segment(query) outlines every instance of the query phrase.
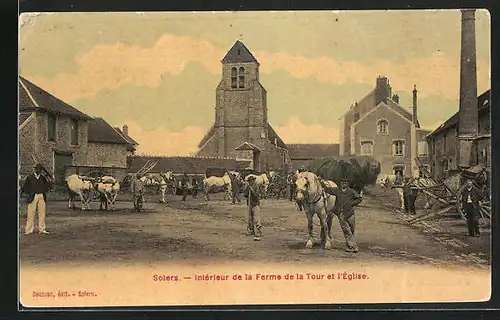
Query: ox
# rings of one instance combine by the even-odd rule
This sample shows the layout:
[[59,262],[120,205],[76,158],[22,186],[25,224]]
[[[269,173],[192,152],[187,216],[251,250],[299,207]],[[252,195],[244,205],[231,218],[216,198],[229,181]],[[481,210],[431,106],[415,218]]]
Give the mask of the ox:
[[94,189],[98,192],[100,201],[100,210],[103,210],[103,204],[106,210],[110,209],[114,211],[114,207],[117,195],[120,189],[120,185],[118,181],[114,177],[108,176],[104,176],[97,179],[94,184]]
[[210,200],[209,197],[209,192],[215,189],[225,189],[224,200],[230,199],[231,195],[231,178],[229,172],[227,172],[222,176],[224,177],[219,177],[215,176],[205,177],[203,181],[203,187],[205,195],[206,201]]
[[148,173],[139,179],[148,187],[151,186],[156,186],[160,192],[161,196],[160,203],[166,203],[165,196],[168,188],[168,184],[174,181],[173,174],[170,170],[169,172],[165,173]]
[[68,208],[75,209],[74,197],[78,195],[80,197],[81,205],[81,210],[91,209],[90,206],[90,202],[92,198],[93,186],[91,180],[76,174],[72,174],[66,178],[66,184],[68,189],[69,197],[68,204]]
[[[324,249],[331,249],[331,229],[336,202],[336,196],[326,193],[318,176],[311,172],[302,172],[297,174],[297,180],[295,181],[296,189],[296,200],[300,207],[304,208],[308,221],[308,229],[309,237],[305,247],[308,248],[313,248],[313,219],[314,215],[317,215],[320,221],[321,229],[321,239]],[[336,184],[332,181],[327,180],[322,183],[329,186],[336,187]]]
[[249,177],[255,177],[254,183],[258,188],[262,189],[263,193],[263,198],[267,198],[267,194],[269,185],[269,181],[270,183],[268,176],[264,173],[260,175],[250,174],[245,177],[245,182],[248,182]]

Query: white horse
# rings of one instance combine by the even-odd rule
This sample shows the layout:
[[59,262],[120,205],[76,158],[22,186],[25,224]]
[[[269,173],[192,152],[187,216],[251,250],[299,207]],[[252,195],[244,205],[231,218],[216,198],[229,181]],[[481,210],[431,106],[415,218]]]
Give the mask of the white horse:
[[148,173],[143,176],[140,180],[144,183],[145,186],[156,186],[161,193],[161,196],[160,203],[166,203],[165,196],[168,186],[169,183],[174,181],[172,170],[168,172],[164,173]]
[[211,190],[217,189],[224,188],[225,190],[224,200],[230,199],[231,195],[231,178],[228,171],[224,173],[223,177],[219,177],[215,176],[205,177],[203,181],[203,187],[205,195],[206,201],[210,200],[209,198],[209,194]]
[[108,176],[102,176],[104,177],[97,178],[94,184],[95,190],[99,193],[100,205],[100,209],[103,210],[103,206],[104,204],[107,211],[109,209],[114,210],[115,200],[116,202],[117,195],[120,189],[120,185],[118,181],[114,177]]
[[[399,198],[401,209],[405,210],[404,209],[404,199],[403,188],[397,185],[396,184],[396,180],[397,176],[393,174],[380,174],[377,179],[377,184],[383,188],[392,188],[396,189]],[[432,179],[426,178],[416,178],[411,182],[410,187],[420,189],[424,189],[430,187],[436,186],[436,182]],[[424,193],[426,202],[424,208],[429,210],[433,205],[431,197]]]
[[264,173],[260,175],[250,174],[245,177],[245,182],[248,182],[249,177],[255,177],[254,184],[263,191],[263,198],[267,198],[267,194],[269,185],[269,181],[270,183],[268,176]]
[[[295,181],[296,189],[296,200],[304,209],[306,213],[308,221],[308,229],[309,237],[305,247],[308,248],[313,248],[313,218],[315,214],[318,216],[321,226],[321,238],[324,249],[331,249],[331,229],[332,223],[336,200],[336,196],[332,195],[326,193],[321,185],[320,180],[314,173],[308,172],[302,172],[297,174],[297,180]],[[335,183],[327,182],[330,185],[336,185]]]
[[68,189],[69,197],[68,204],[68,208],[75,208],[74,197],[78,195],[80,197],[81,205],[81,210],[91,209],[90,202],[92,198],[93,186],[91,181],[92,179],[85,178],[77,174],[72,174],[66,178],[66,184]]

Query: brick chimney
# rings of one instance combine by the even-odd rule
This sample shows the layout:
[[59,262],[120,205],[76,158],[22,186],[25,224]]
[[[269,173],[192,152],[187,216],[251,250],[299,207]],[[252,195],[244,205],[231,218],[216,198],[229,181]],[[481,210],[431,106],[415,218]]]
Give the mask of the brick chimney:
[[413,94],[413,102],[412,117],[412,121],[418,128],[418,117],[417,98],[417,92],[416,85],[414,85]]
[[475,9],[464,9],[460,11],[462,16],[461,23],[461,52],[460,75],[460,91],[459,114],[458,136],[459,142],[459,165],[462,167],[468,167],[474,165],[473,147],[474,139],[478,133],[478,114],[477,91],[476,56],[475,21]]
[[396,94],[395,93],[392,97],[392,100],[397,103],[399,104],[399,96]]
[[123,125],[123,130],[121,131],[125,134],[124,135],[128,137],[129,136],[128,133],[128,127],[127,125]]
[[375,105],[379,105],[378,104],[383,101],[386,102],[387,99],[391,97],[391,88],[389,84],[389,81],[387,77],[384,77],[378,76],[376,80],[375,97]]

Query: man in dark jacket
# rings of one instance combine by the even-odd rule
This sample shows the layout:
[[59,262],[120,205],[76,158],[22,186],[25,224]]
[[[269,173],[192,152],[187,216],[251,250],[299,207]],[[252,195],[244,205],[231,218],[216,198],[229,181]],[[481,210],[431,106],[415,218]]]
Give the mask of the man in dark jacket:
[[262,230],[260,206],[260,199],[259,188],[255,184],[255,176],[250,176],[247,183],[244,191],[244,195],[247,199],[248,210],[247,229],[247,235],[254,235],[254,241],[260,241],[262,237]]
[[340,188],[325,188],[325,192],[336,196],[336,204],[335,213],[337,214],[346,242],[347,247],[346,251],[355,253],[359,251],[357,244],[354,237],[355,227],[355,222],[354,207],[361,203],[362,198],[356,191],[349,187],[349,181],[342,179]]
[[230,173],[231,184],[232,202],[233,206],[236,202],[237,201],[239,205],[241,202],[239,196],[241,189],[241,185],[242,183],[240,179],[236,174],[232,173]]
[[413,186],[414,179],[411,177],[406,177],[405,179],[405,183],[403,187],[404,205],[406,214],[407,213],[414,214],[416,213],[415,208],[415,203],[417,196],[417,191]]
[[34,230],[34,224],[35,212],[38,211],[38,232],[41,234],[47,234],[45,221],[47,193],[51,189],[51,184],[47,178],[43,175],[44,167],[40,164],[35,164],[34,173],[28,175],[22,188],[22,192],[28,196],[27,200],[28,204],[27,213],[27,218],[25,230],[25,234],[31,234]]
[[479,202],[484,196],[482,191],[473,184],[472,180],[468,180],[466,183],[466,186],[460,195],[460,201],[462,208],[465,213],[467,218],[468,232],[470,236],[478,237],[480,236],[479,225],[479,219],[480,213]]
[[182,178],[181,180],[182,196],[182,200],[185,201],[189,191],[189,178],[187,174],[188,173],[184,173]]
[[289,200],[292,201],[294,200],[296,188],[295,179],[295,174],[294,172],[290,172],[287,177],[287,183],[289,187]]

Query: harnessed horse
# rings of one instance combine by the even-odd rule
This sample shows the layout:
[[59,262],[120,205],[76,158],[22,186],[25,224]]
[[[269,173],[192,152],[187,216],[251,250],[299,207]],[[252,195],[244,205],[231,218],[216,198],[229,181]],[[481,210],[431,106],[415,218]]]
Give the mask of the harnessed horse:
[[248,182],[249,177],[253,177],[255,178],[254,183],[256,186],[262,190],[263,198],[267,198],[268,189],[269,185],[269,179],[265,172],[260,175],[250,174],[245,177],[245,181]]
[[305,247],[308,248],[313,248],[313,218],[316,213],[320,221],[321,229],[321,239],[325,249],[331,249],[331,229],[336,200],[336,196],[327,194],[324,190],[318,177],[313,172],[302,172],[297,174],[297,180],[295,181],[296,189],[296,201],[304,208],[308,221],[308,229],[309,237]]
[[203,184],[205,196],[206,201],[210,200],[209,197],[209,192],[214,189],[219,188],[225,188],[225,191],[224,200],[230,199],[231,195],[231,178],[228,172],[225,172],[224,176],[222,177],[213,176],[207,177],[203,180]]
[[166,203],[165,196],[166,192],[168,188],[168,184],[175,180],[173,178],[173,173],[170,171],[166,173],[148,173],[144,175],[141,179],[145,186],[157,186],[159,191],[161,192],[161,196],[160,203]]

